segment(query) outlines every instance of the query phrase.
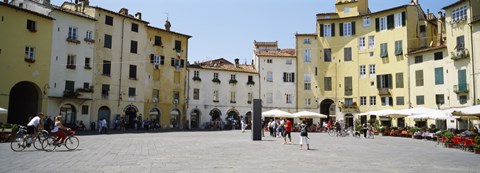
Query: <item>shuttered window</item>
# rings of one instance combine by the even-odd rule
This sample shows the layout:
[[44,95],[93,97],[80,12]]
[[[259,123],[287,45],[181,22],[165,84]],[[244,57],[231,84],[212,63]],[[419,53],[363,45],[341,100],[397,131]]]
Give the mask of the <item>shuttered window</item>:
[[398,40],[400,41],[395,41],[395,55],[398,56],[403,54],[402,41],[403,40]]
[[435,85],[440,85],[444,84],[444,78],[443,71],[443,67],[437,67],[439,68],[435,68]]
[[353,93],[352,81],[352,77],[346,77],[344,78],[345,82],[345,96],[351,96]]
[[351,47],[347,47],[349,48],[344,48],[344,61],[352,61],[352,51]]
[[388,47],[387,43],[383,43],[379,46],[381,46],[381,51],[380,49],[381,53],[380,51],[381,58],[389,57],[388,56]]
[[396,73],[396,88],[404,88],[404,86],[403,73]]
[[328,49],[324,49],[324,62],[331,62],[332,61],[331,56],[331,49],[330,48]]
[[332,89],[332,78],[330,77],[324,77],[324,90],[327,91],[331,91]]
[[419,70],[415,71],[415,74],[416,86],[424,86],[423,70]]

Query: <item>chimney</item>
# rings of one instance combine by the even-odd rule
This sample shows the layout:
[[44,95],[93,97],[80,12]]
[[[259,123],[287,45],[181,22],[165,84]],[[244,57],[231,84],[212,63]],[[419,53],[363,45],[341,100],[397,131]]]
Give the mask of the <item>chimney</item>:
[[119,12],[119,14],[123,15],[128,16],[128,9],[126,8],[121,8]]
[[412,0],[411,3],[413,5],[418,5],[419,4],[419,0]]
[[141,20],[142,20],[142,14],[139,12],[138,11],[135,15],[135,18]]
[[238,69],[239,65],[239,59],[237,57],[235,60],[234,58],[235,64],[235,65]]
[[438,33],[437,34],[437,46],[439,46],[444,45],[443,40],[443,33],[444,19],[443,14],[440,10],[438,13],[437,24],[437,29]]
[[171,24],[168,19],[168,17],[165,23],[165,27],[166,31],[170,31],[171,25]]

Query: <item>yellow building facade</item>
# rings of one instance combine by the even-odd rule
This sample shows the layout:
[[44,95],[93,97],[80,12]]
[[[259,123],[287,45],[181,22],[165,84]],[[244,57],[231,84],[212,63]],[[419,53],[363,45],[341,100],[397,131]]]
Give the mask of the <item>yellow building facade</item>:
[[48,84],[50,72],[50,60],[52,47],[52,36],[53,18],[34,12],[6,4],[0,2],[0,77],[2,81],[0,85],[0,107],[9,109],[7,115],[0,114],[0,122],[7,123],[24,124],[28,123],[28,116],[32,116],[47,110],[47,97],[49,86]]

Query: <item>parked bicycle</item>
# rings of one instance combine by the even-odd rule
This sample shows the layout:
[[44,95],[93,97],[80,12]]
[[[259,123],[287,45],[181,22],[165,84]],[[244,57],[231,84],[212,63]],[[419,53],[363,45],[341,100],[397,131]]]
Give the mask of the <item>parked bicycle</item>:
[[67,137],[64,142],[65,143],[61,143],[55,144],[55,136],[50,136],[43,140],[42,145],[42,149],[46,151],[53,151],[57,147],[65,146],[68,150],[74,150],[78,148],[79,144],[79,140],[75,135],[75,131],[71,130],[69,131],[68,132]]
[[336,129],[329,129],[328,134],[333,137],[336,136],[345,137],[350,135],[354,135],[354,132],[351,127],[347,128],[344,128],[339,131],[341,132],[337,132]]
[[42,141],[48,137],[48,131],[44,130],[43,130],[36,135],[32,138],[27,132],[27,127],[25,126],[19,125],[17,133],[15,135],[14,139],[11,143],[11,149],[16,152],[18,152],[22,151],[26,148],[29,148],[33,143],[34,148],[38,150],[42,150]]

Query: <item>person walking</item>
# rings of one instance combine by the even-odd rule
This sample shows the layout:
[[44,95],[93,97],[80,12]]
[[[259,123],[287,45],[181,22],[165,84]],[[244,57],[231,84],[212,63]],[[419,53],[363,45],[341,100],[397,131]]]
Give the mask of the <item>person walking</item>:
[[306,144],[307,148],[307,150],[310,150],[309,145],[309,139],[307,130],[307,126],[305,120],[303,120],[301,125],[300,126],[300,150],[304,149],[303,148],[303,144]]
[[367,134],[368,128],[366,123],[364,123],[362,127],[363,132],[364,136],[364,138],[367,138]]
[[289,142],[290,145],[291,143],[291,135],[292,127],[292,123],[288,118],[285,124],[285,132],[284,143],[288,142],[286,141],[286,137],[288,136]]
[[[242,115],[241,122],[241,128],[243,134],[245,131],[246,125],[244,117]],[[263,129],[263,126],[262,127]]]

